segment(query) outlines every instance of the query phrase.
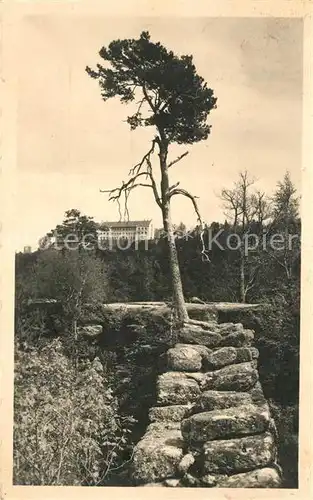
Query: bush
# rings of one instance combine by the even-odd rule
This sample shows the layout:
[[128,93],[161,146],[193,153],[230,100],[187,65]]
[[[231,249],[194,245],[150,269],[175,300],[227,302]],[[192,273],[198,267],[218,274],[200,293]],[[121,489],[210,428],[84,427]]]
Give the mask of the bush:
[[96,358],[93,362],[85,361],[76,369],[71,361],[64,355],[60,341],[55,339],[40,350],[33,348],[23,351],[17,345],[16,352],[14,426],[14,484],[33,485],[99,485],[106,484],[113,470],[122,467],[121,456],[127,445],[134,419],[118,415],[118,404],[105,380],[101,363]]

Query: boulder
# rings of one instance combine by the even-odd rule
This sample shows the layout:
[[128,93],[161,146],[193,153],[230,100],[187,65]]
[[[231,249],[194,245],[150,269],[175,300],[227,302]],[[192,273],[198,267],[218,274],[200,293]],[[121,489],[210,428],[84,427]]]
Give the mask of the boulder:
[[183,436],[186,441],[192,445],[197,445],[211,440],[220,439],[224,439],[230,437],[238,437],[248,435],[259,434],[266,431],[269,425],[270,417],[268,405],[262,407],[248,404],[221,410],[214,410],[193,415],[182,421],[181,427]]
[[200,353],[190,345],[184,346],[176,347],[172,348],[167,351],[167,365],[169,370],[180,371],[188,371],[197,372],[201,370],[202,364],[202,358]]
[[221,477],[219,480],[218,476],[215,476],[215,487],[222,488],[277,488],[281,487],[281,477],[278,471],[275,468],[267,467],[252,471],[233,475],[229,477]]
[[212,353],[212,350],[207,347],[203,345],[198,344],[194,344],[191,346],[190,344],[186,344],[179,343],[175,344],[174,348],[188,347],[192,347],[194,349],[198,351],[201,356],[201,357],[205,359],[206,358]]
[[159,376],[157,384],[157,404],[161,406],[176,405],[183,405],[194,402],[199,396],[201,392],[197,381],[191,378],[188,378],[184,373],[176,372],[168,372]]
[[205,474],[217,473],[226,474],[230,474],[253,470],[260,467],[264,467],[273,462],[275,455],[275,445],[273,437],[269,432],[264,434],[234,439],[211,441],[204,444],[204,455],[203,470]]
[[221,346],[232,346],[237,347],[250,346],[254,338],[254,332],[251,330],[242,330],[229,334],[222,338],[221,342],[220,343]]
[[252,364],[252,363],[247,362],[227,366],[213,372],[206,373],[205,379],[202,383],[202,388],[205,389],[232,391],[248,391],[255,385],[258,380],[258,372]]
[[252,398],[250,394],[246,392],[224,391],[215,391],[206,391],[202,393],[199,399],[191,409],[192,414],[193,414],[205,411],[211,411],[219,409],[224,409],[242,405],[246,404],[250,404],[253,402]]
[[213,370],[218,369],[236,362],[237,356],[237,352],[236,348],[232,347],[224,347],[214,351],[206,358],[205,363],[205,368],[209,370]]
[[218,346],[222,338],[220,334],[215,332],[212,328],[209,330],[197,325],[186,324],[179,332],[178,335],[178,339],[180,343],[198,344],[203,345],[207,347],[214,347]]
[[164,426],[159,427],[152,425],[141,441],[135,446],[134,451],[132,465],[132,477],[136,483],[149,483],[166,479],[176,475],[178,466],[183,456],[183,443],[181,433],[179,429],[165,429]]
[[149,418],[150,422],[161,421],[166,421],[179,422],[183,420],[189,413],[192,405],[171,405],[173,406],[156,407],[152,407],[149,411]]

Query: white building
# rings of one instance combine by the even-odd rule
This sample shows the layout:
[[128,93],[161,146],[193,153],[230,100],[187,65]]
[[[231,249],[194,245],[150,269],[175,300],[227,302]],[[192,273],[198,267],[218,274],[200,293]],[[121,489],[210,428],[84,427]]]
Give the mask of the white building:
[[98,236],[98,241],[105,240],[109,240],[113,241],[120,240],[136,241],[143,240],[149,240],[154,238],[154,233],[153,229],[152,220],[143,220],[139,221],[130,221],[108,222],[104,222],[99,225]]

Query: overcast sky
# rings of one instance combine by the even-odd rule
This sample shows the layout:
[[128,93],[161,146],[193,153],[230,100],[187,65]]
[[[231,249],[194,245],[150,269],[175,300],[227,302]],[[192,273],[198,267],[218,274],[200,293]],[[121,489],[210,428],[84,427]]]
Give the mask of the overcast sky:
[[[132,132],[124,121],[129,111],[115,99],[105,103],[101,99],[97,81],[91,80],[85,71],[86,64],[92,67],[100,62],[99,49],[115,38],[138,37],[142,30],[149,30],[152,38],[179,54],[192,54],[198,73],[203,76],[218,98],[217,107],[208,118],[213,130],[208,140],[190,147],[173,148],[172,157],[188,149],[191,153],[171,171],[173,183],[180,180],[182,186],[200,197],[199,205],[205,221],[224,220],[222,205],[216,195],[224,187],[230,187],[240,171],[247,169],[258,181],[258,187],[270,193],[288,169],[297,188],[300,188],[301,162],[302,85],[302,25],[300,20],[217,18],[141,18],[136,22],[126,19],[93,17],[78,18],[49,16],[25,18],[20,30],[19,46],[18,165],[16,248],[29,244],[35,249],[38,239],[62,220],[65,210],[76,208],[100,221],[118,219],[117,206],[108,202],[106,196],[98,190],[114,187],[127,178],[128,169],[139,160],[148,149],[153,130],[149,129]],[[152,218],[156,227],[161,225],[159,209],[154,203],[150,189],[137,190],[130,203],[130,215],[132,219]],[[192,226],[197,222],[189,201],[176,196],[173,206],[173,220]]]

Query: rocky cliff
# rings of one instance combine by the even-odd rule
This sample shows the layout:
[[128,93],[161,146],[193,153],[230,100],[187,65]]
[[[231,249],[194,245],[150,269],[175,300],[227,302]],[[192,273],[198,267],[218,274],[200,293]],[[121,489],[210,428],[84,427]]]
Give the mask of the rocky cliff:
[[164,371],[159,376],[157,382],[157,403],[149,412],[150,422],[143,437],[135,447],[132,468],[132,480],[139,486],[245,488],[273,488],[281,486],[281,475],[276,456],[276,429],[260,384],[257,368],[258,351],[253,346],[254,331],[245,329],[242,324],[228,323],[219,324],[213,313],[206,326],[187,325],[177,333],[177,343],[167,351],[164,361]]

